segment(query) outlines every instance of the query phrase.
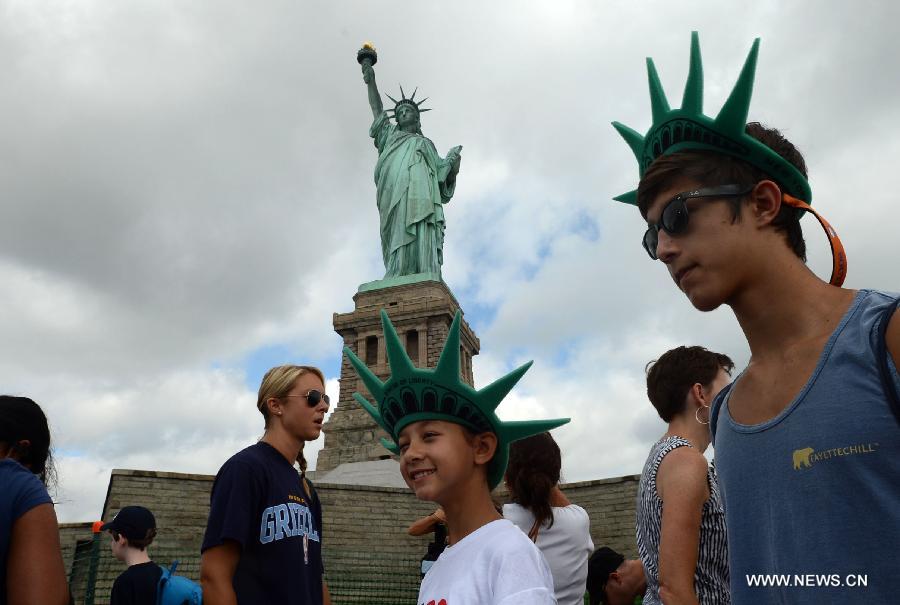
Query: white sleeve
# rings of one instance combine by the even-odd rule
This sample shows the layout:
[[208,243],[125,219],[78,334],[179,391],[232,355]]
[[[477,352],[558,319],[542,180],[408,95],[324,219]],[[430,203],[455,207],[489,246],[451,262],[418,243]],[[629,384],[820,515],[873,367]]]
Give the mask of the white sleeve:
[[548,565],[542,553],[522,534],[516,534],[515,547],[507,551],[503,556],[497,571],[494,593],[497,603],[509,605],[520,603],[524,605],[544,605],[556,603],[552,576]]

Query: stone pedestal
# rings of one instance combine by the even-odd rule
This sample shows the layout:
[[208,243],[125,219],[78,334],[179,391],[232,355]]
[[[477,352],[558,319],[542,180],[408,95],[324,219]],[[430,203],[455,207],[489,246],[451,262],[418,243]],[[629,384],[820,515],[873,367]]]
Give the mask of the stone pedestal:
[[[355,311],[333,315],[334,330],[343,338],[343,343],[365,362],[380,379],[386,380],[390,374],[386,356],[380,313],[384,308],[416,367],[435,367],[443,348],[452,319],[460,306],[447,285],[438,279],[357,292],[354,297]],[[318,477],[343,463],[391,458],[391,453],[382,446],[378,438],[386,435],[351,396],[356,390],[371,400],[371,396],[344,355],[341,367],[339,398],[336,407],[324,427],[325,443],[317,458],[316,470]],[[473,386],[472,359],[479,352],[480,342],[464,319],[460,331],[460,366],[463,379]]]

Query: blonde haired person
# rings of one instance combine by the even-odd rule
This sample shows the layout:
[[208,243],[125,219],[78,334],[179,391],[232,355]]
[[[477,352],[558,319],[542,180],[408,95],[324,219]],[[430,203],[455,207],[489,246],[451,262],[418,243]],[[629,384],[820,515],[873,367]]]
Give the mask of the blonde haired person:
[[320,370],[312,366],[284,365],[270,369],[265,375],[259,389],[257,406],[265,421],[265,432],[260,441],[232,456],[219,470],[212,489],[209,518],[202,546],[201,573],[205,605],[263,604],[296,605],[318,605],[331,603],[324,583],[321,550],[322,517],[319,499],[307,480],[294,466],[296,462],[304,472],[303,444],[318,438],[330,401],[325,393],[324,376]]

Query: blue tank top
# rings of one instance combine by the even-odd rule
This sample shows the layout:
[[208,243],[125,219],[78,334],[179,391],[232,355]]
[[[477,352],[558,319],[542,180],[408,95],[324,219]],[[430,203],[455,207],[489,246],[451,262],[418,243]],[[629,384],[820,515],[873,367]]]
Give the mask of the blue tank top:
[[[877,334],[888,307],[895,305],[895,295],[862,289],[828,341],[807,384],[781,414],[759,425],[740,425],[731,418],[728,407],[731,388],[722,391],[712,409],[716,467],[725,508],[728,534],[732,601],[735,605],[765,603],[815,604],[842,603],[900,603],[900,565],[897,551],[900,546],[900,426],[888,402],[891,388],[900,393],[900,377]],[[887,376],[883,377],[878,368],[887,355]]]

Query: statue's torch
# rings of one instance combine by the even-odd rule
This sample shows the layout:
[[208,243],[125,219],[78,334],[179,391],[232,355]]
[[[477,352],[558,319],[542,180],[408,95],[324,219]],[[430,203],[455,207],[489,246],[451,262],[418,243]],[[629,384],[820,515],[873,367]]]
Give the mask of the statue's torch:
[[369,42],[365,42],[357,54],[357,62],[364,67],[370,67],[377,63],[377,53],[375,47]]

